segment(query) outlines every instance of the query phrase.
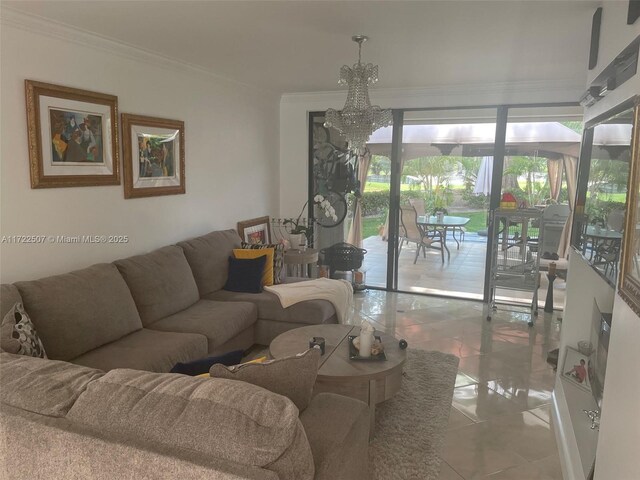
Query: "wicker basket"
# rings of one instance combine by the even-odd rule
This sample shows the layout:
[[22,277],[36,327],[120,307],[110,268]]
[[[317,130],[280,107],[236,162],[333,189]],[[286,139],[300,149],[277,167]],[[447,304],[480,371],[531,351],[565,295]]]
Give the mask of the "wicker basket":
[[341,242],[321,250],[324,257],[324,263],[330,266],[331,271],[347,271],[359,269],[363,263],[364,257],[367,251],[345,242]]

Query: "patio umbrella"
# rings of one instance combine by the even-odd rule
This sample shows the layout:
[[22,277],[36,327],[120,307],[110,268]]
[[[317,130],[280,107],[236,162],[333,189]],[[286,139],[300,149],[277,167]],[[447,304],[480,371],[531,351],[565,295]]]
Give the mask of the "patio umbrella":
[[489,156],[483,156],[480,167],[477,176],[474,188],[473,195],[490,195],[491,191],[492,179],[493,161],[493,157]]

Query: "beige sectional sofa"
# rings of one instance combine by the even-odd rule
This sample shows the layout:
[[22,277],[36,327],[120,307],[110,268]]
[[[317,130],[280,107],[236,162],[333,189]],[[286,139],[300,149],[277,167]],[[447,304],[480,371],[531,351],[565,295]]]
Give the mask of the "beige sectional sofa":
[[336,322],[335,310],[329,301],[312,301],[282,309],[274,295],[223,292],[227,274],[227,258],[241,242],[233,230],[212,233],[141,255],[37,280],[1,285],[0,314],[2,319],[17,301],[23,303],[42,340],[49,360],[0,353],[0,479],[165,479],[368,480],[369,417],[367,404],[334,394],[319,394],[301,413],[289,398],[244,382],[217,378],[199,378],[167,373],[177,362],[186,362],[260,343],[267,344],[280,332],[306,324]]
[[22,302],[41,338],[49,358],[68,361],[106,371],[116,368],[128,368],[167,373],[177,362],[187,362],[238,349],[246,349],[255,343],[268,345],[275,336],[289,329],[309,324],[337,323],[334,306],[326,300],[308,301],[283,309],[276,296],[270,293],[250,294],[224,291],[232,249],[240,247],[241,241],[235,230],[214,232],[148,253],[116,261],[111,264],[97,264],[81,270],[31,281],[23,281],[1,287],[0,310],[2,318],[16,302]]
[[0,478],[15,480],[42,478],[59,480],[80,479],[86,480],[139,479],[361,480],[369,480],[368,440],[369,424],[368,406],[357,400],[332,394],[318,394],[301,413],[290,399],[248,383],[217,378],[202,378],[117,368],[108,372],[64,362],[0,353]]

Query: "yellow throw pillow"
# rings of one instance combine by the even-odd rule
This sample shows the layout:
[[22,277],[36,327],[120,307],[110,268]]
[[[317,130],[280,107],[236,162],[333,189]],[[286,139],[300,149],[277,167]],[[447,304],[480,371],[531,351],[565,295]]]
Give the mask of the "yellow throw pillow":
[[267,257],[263,273],[262,282],[262,286],[270,286],[274,284],[274,270],[273,266],[274,252],[274,248],[266,248],[264,249],[234,249],[233,251],[235,258],[242,259],[254,259],[266,255]]
[[267,356],[262,356],[246,362],[244,362],[240,365],[250,364],[263,363],[266,361],[267,361]]

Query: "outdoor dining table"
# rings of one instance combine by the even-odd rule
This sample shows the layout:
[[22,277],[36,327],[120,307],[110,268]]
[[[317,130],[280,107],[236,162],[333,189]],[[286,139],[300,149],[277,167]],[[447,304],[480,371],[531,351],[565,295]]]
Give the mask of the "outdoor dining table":
[[621,243],[622,237],[622,233],[615,230],[611,230],[590,225],[589,224],[583,233],[585,240],[583,243],[583,255],[586,255],[588,240],[591,239],[591,249],[590,258],[593,258],[594,253],[596,253],[600,247],[605,247],[608,245],[616,247]]
[[464,227],[470,220],[470,218],[445,215],[440,222],[436,216],[428,216],[418,216],[417,222],[420,227],[430,227],[442,230],[443,239],[442,244],[445,250],[447,251],[448,259],[450,259],[450,252],[446,244],[447,232],[451,229],[453,238],[457,244],[457,250],[460,246],[460,242],[455,236],[455,229]]

